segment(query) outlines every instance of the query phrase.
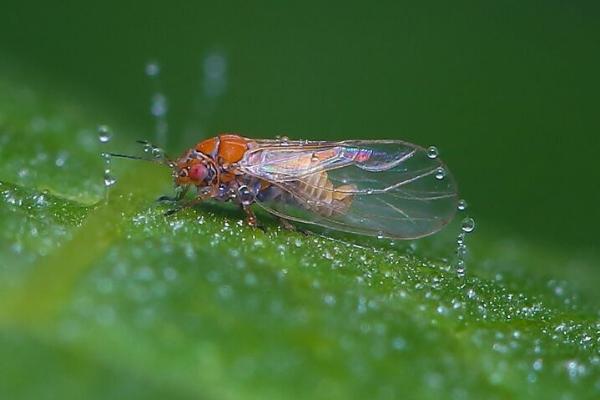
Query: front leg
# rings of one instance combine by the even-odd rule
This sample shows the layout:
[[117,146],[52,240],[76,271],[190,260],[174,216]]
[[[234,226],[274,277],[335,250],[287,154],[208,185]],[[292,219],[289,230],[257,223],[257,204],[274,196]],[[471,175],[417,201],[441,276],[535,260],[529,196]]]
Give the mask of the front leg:
[[164,215],[167,216],[172,215],[186,208],[189,208],[194,206],[211,197],[212,197],[211,194],[206,193],[204,194],[199,194],[196,198],[183,202],[179,202],[178,206],[175,208],[167,211]]
[[184,202],[180,203],[176,208],[168,210],[168,211],[164,213],[165,216],[169,216],[174,214],[187,208],[193,207],[194,206],[200,203],[205,199],[201,197],[197,197],[197,198]]
[[161,196],[155,201],[160,202],[171,202],[175,203],[180,201],[184,198],[187,193],[189,189],[189,186],[185,186],[180,191],[179,189],[175,195],[176,196]]

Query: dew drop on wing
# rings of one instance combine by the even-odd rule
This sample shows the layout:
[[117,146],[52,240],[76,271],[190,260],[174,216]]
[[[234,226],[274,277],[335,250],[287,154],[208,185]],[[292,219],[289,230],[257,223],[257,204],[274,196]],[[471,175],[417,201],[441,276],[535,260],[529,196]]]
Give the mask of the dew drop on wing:
[[439,150],[434,146],[430,146],[427,150],[427,155],[430,159],[434,159],[438,157],[439,155]]
[[444,179],[446,175],[446,171],[441,167],[440,167],[436,169],[435,174],[435,178],[439,180],[443,180]]
[[470,217],[467,217],[462,220],[462,224],[461,227],[462,231],[466,233],[470,233],[474,231],[475,227],[475,223],[474,219]]

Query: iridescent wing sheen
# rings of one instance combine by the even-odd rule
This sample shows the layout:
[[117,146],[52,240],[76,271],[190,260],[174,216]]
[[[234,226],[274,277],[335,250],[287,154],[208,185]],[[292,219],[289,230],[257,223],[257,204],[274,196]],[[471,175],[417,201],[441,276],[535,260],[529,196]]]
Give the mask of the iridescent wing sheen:
[[458,196],[455,181],[440,159],[431,155],[423,148],[406,142],[389,140],[326,142],[259,140],[249,149],[240,163],[240,169],[245,173],[269,182],[273,185],[257,195],[257,203],[273,214],[287,219],[365,235],[402,239],[414,239],[434,233],[446,225],[453,217],[456,211]]

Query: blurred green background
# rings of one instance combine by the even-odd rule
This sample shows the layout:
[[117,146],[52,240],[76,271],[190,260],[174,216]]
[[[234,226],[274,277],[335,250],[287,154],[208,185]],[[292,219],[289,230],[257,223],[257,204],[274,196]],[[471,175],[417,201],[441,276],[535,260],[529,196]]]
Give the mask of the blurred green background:
[[236,131],[252,137],[270,137],[284,133],[294,138],[334,139],[357,138],[400,138],[424,145],[437,144],[459,182],[483,233],[493,224],[495,231],[536,241],[594,250],[600,213],[600,188],[597,161],[599,120],[600,66],[600,8],[595,1],[547,1],[378,3],[350,2],[180,2],[146,1],[60,2],[2,2],[0,22],[0,57],[16,62],[21,68],[55,83],[57,88],[81,102],[84,93],[105,105],[111,114],[144,129],[152,139],[153,121],[148,117],[149,97],[154,87],[143,72],[148,60],[157,60],[162,66],[161,81],[169,103],[169,150],[176,154],[201,138],[222,131]]
[[[600,277],[598,239],[600,188],[597,164],[600,79],[600,5],[595,1],[484,2],[241,2],[5,2],[0,3],[0,262],[0,398],[145,398],[218,399],[313,398],[596,399],[600,390]],[[455,176],[477,222],[476,233],[468,237],[467,276],[457,276],[452,256],[459,223],[426,240],[399,243],[349,235],[306,236],[279,230],[273,220],[265,219],[267,231],[254,231],[240,224],[240,214],[221,205],[203,206],[164,218],[165,209],[152,201],[171,187],[167,171],[146,163],[113,162],[116,183],[107,202],[97,202],[103,196],[101,151],[140,152],[134,139],[156,139],[150,98],[160,90],[167,96],[169,133],[164,141],[170,154],[177,154],[201,139],[226,130],[265,139],[277,135],[311,139],[395,138],[437,147]],[[103,122],[115,128],[114,141],[100,145],[94,128]],[[160,80],[152,80],[144,72],[151,59],[161,64]]]

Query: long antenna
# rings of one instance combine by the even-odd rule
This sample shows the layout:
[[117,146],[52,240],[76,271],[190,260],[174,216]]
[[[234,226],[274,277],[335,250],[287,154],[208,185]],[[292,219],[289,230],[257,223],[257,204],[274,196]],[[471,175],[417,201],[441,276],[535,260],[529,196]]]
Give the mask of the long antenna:
[[175,162],[170,159],[165,153],[163,149],[145,140],[137,140],[136,142],[143,145],[144,149],[144,152],[149,153],[154,157],[152,158],[147,158],[126,154],[109,152],[103,153],[103,157],[113,157],[129,159],[135,160],[139,160],[161,164],[173,168],[176,166]]
[[127,159],[140,160],[157,163],[159,163],[164,164],[158,160],[150,159],[145,158],[137,156],[122,154],[118,153],[114,153],[108,152],[110,153],[103,153],[105,154],[112,157],[125,158]]

